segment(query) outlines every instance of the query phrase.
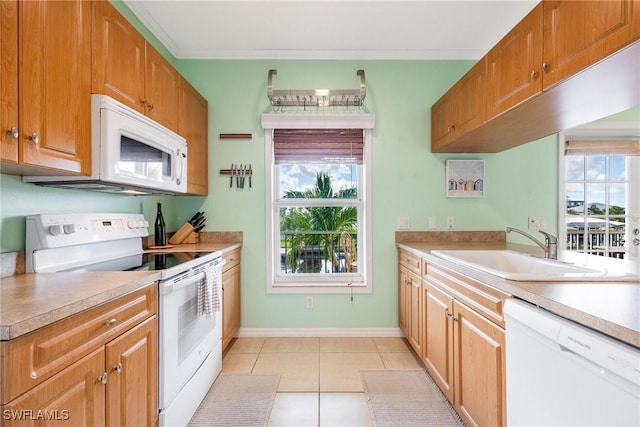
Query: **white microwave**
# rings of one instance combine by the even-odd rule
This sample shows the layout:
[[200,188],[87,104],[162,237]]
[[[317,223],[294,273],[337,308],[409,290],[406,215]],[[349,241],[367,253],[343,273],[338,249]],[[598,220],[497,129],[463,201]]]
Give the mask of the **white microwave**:
[[69,188],[79,188],[99,191],[135,194],[170,194],[185,193],[187,189],[187,146],[184,138],[140,113],[105,95],[92,94],[91,99],[91,122],[92,172],[90,176],[25,176],[22,180],[42,185]]

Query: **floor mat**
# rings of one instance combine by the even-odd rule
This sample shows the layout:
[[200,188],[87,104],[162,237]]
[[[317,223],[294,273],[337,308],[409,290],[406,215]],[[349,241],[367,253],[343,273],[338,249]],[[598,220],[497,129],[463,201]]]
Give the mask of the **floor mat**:
[[361,372],[367,400],[372,418],[375,426],[419,426],[458,427],[464,425],[448,402],[431,379],[423,370],[372,370]]
[[189,426],[267,426],[278,386],[280,375],[230,374],[220,374],[190,421]]

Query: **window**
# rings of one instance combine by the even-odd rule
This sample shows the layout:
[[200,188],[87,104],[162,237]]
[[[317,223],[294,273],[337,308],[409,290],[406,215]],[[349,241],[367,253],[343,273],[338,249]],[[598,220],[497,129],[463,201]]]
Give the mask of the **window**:
[[265,166],[268,183],[267,200],[267,254],[268,292],[279,293],[309,291],[310,287],[316,292],[371,292],[370,257],[370,168],[372,115],[365,114],[347,115],[351,121],[345,122],[343,116],[329,117],[322,115],[317,123],[308,115],[297,116],[292,121],[279,114],[265,114],[262,119],[265,130]]
[[566,249],[591,254],[623,259],[640,260],[638,245],[638,235],[640,204],[640,142],[632,130],[621,128],[616,133],[607,128],[591,128],[569,131],[561,137],[562,153],[561,158],[562,184],[561,221]]

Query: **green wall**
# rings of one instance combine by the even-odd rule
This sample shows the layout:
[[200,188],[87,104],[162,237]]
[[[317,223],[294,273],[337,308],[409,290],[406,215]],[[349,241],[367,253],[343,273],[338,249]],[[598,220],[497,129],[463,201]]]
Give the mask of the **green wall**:
[[[427,230],[429,216],[437,216],[438,229],[444,229],[446,216],[454,216],[457,230],[495,230],[510,226],[526,228],[528,215],[546,216],[551,232],[556,232],[557,202],[557,137],[553,136],[500,154],[480,155],[435,155],[430,152],[430,107],[473,63],[467,61],[212,61],[179,61],[179,69],[209,101],[210,117],[210,196],[203,201],[186,200],[177,204],[176,213],[184,220],[194,211],[201,208],[207,212],[208,223],[220,230],[242,230],[244,234],[242,269],[242,287],[243,327],[395,327],[397,323],[397,262],[394,238],[398,216],[408,216],[413,230]],[[356,295],[352,303],[347,295],[315,295],[315,309],[305,309],[303,290],[300,295],[274,295],[265,293],[266,270],[264,153],[261,114],[270,111],[266,94],[267,74],[272,67],[278,70],[273,82],[274,89],[358,88],[357,69],[365,69],[367,92],[364,109],[377,115],[373,136],[373,265],[374,291],[372,295]],[[445,160],[454,158],[485,159],[485,197],[480,199],[449,199],[444,196]],[[228,177],[219,175],[219,169],[228,169],[232,163],[251,164],[254,170],[253,188],[241,190],[229,187]],[[219,140],[218,133],[252,133],[252,140]]]

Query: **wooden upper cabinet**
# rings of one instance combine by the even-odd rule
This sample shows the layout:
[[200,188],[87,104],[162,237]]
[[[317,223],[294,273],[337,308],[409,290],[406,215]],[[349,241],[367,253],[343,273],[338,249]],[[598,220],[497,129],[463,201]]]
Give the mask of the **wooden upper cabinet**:
[[606,0],[602,1],[543,1],[544,27],[544,58],[545,70],[543,78],[545,88],[550,87],[581,70],[612,54],[640,37],[640,2],[631,0]]
[[152,46],[146,42],[145,92],[145,105],[146,109],[145,114],[157,122],[178,133],[178,101],[179,95],[180,75],[170,63]]
[[19,161],[23,164],[89,175],[91,168],[90,145],[91,31],[91,4],[84,0],[59,2],[55,1],[19,1],[19,67]]
[[208,195],[208,103],[184,78],[180,78],[180,85],[178,119],[178,133],[186,139],[187,143],[188,162],[187,193],[195,195]]
[[91,92],[108,95],[128,106],[142,112],[157,122],[176,132],[178,131],[178,108],[179,74],[174,68],[107,0],[92,2],[93,8],[94,31],[92,37],[92,50],[93,54],[92,65],[93,74]]
[[439,100],[432,106],[432,151],[438,151],[446,147],[449,143],[470,130],[482,124],[486,119],[486,57],[483,57],[462,77],[456,85],[452,88]]
[[145,52],[146,42],[143,36],[106,0],[93,1],[92,68],[92,93],[105,94],[140,112],[144,112],[143,102],[145,98]]
[[528,99],[542,91],[542,82],[541,69],[543,56],[542,51],[542,42],[543,4],[540,3],[502,39],[498,43],[487,55],[488,82],[487,101],[487,117],[494,117]]
[[18,133],[19,129],[18,116],[18,4],[17,0],[0,1],[0,97],[2,101],[0,105],[0,160],[18,164]]

